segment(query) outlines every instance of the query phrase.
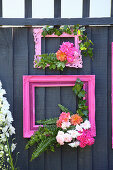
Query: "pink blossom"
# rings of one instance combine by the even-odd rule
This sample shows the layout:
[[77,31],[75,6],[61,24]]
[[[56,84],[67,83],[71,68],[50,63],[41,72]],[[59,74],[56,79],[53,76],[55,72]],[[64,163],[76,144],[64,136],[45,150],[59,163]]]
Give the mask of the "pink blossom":
[[64,145],[64,137],[61,135],[57,135],[56,138],[57,142],[61,145]]
[[71,123],[69,121],[67,122],[63,122],[61,127],[63,128],[61,129],[65,129],[70,127]]
[[83,132],[81,132],[81,135],[77,137],[77,140],[80,141],[80,147],[83,148],[87,145],[91,145],[94,144],[94,140],[95,141],[92,135],[91,130],[92,129],[87,129],[89,130],[83,130]]
[[64,135],[64,141],[67,142],[71,142],[72,138],[70,134],[66,133]]
[[79,56],[78,49],[75,48],[73,43],[67,42],[63,42],[62,46],[61,44],[60,47],[60,51],[61,51],[66,54],[67,58],[67,60],[69,63],[73,63],[74,59]]

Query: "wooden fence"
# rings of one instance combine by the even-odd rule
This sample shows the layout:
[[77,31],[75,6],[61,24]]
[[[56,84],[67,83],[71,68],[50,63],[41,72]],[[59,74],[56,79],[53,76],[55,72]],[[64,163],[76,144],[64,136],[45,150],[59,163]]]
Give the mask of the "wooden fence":
[[[13,113],[14,121],[14,125],[16,129],[16,137],[17,147],[16,151],[20,153],[18,161],[18,165],[21,170],[70,170],[113,170],[113,161],[112,138],[112,126],[111,99],[111,43],[113,40],[113,27],[105,26],[103,27],[87,27],[87,33],[89,38],[93,41],[94,45],[94,62],[88,57],[83,57],[84,64],[82,69],[66,68],[63,72],[57,71],[50,71],[47,67],[46,70],[38,69],[33,69],[34,44],[32,28],[0,28],[0,78],[7,93],[8,100],[11,105],[11,110]],[[55,153],[50,153],[52,152],[42,154],[40,157],[32,162],[29,161],[31,156],[32,151],[30,150],[28,151],[24,150],[27,139],[23,139],[23,97],[22,76],[25,75],[46,75],[54,74],[73,75],[77,74],[79,75],[96,74],[96,124],[97,134],[95,143],[92,147],[88,147],[83,149],[70,149],[69,147],[63,146],[62,148],[56,149]],[[42,90],[38,88],[39,92],[37,95],[37,100],[40,99],[37,105],[37,119],[50,117],[54,116],[59,113],[59,109],[56,106],[59,102],[67,106],[71,104],[70,106],[72,110],[76,109],[75,103],[71,102],[73,97],[70,88],[57,88],[52,90],[48,88]],[[73,39],[56,38],[43,38],[42,45],[42,52],[55,52],[59,47],[62,42],[66,40],[73,41]],[[41,111],[39,114],[39,107]]]

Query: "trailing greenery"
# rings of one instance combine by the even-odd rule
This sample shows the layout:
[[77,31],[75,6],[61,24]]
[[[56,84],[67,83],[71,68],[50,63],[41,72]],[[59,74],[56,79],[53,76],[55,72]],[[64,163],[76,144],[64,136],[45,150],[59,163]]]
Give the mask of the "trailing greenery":
[[80,50],[82,51],[82,55],[86,56],[89,55],[92,59],[93,53],[93,48],[91,47],[93,44],[91,40],[89,40],[86,33],[84,33],[85,29],[85,27],[84,26],[80,26],[78,23],[77,25],[69,26],[71,25],[57,26],[48,26],[48,24],[45,28],[44,26],[42,34],[45,38],[46,35],[52,35],[53,33],[58,36],[62,35],[63,33],[64,32],[71,35],[73,32],[75,36],[76,34],[81,35],[80,37],[79,35],[79,40],[83,40],[82,41],[80,44]]
[[37,67],[35,68],[40,67],[44,69],[48,66],[49,66],[49,69],[56,69],[56,67],[58,71],[59,70],[63,71],[63,70],[65,67],[66,61],[62,62],[60,61],[56,58],[56,54],[55,53],[52,53],[48,54],[43,54],[39,57],[41,57],[41,59],[39,63],[36,59],[34,62],[35,62],[35,67]]
[[[56,126],[56,121],[59,119],[57,118],[49,118],[51,119],[41,120],[36,121],[39,125],[43,125],[44,126],[39,126],[38,130],[35,132],[33,136],[32,135],[25,148],[26,149],[28,149],[33,146],[36,145],[36,149],[34,149],[31,159],[31,161],[40,155],[41,153],[46,151],[49,150],[54,152],[55,148],[56,147],[54,146],[59,147],[59,145],[56,140],[57,133],[61,129]],[[84,96],[85,98],[85,93],[86,93],[84,89],[83,88],[83,82],[79,79],[77,79],[75,84],[73,88],[73,92],[76,94],[78,101],[78,108],[75,113],[78,113],[78,115],[82,116],[83,120],[88,119],[88,107],[86,105],[86,100],[83,99]],[[58,104],[62,112],[69,112],[72,116],[74,113],[72,112],[67,108],[60,104]],[[70,126],[68,129],[70,130],[75,128],[75,126]]]

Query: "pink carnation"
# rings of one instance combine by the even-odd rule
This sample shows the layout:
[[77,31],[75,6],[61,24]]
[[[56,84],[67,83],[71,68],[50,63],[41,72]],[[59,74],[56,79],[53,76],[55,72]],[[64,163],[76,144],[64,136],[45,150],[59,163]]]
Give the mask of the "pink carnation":
[[71,63],[73,62],[75,58],[79,56],[78,49],[75,48],[73,43],[69,42],[63,42],[62,46],[61,44],[60,47],[60,51],[61,51],[66,54],[67,58],[67,60],[70,64]]
[[65,123],[66,126],[64,127],[63,125],[64,129],[65,127],[69,127],[70,125],[69,121],[70,117],[70,113],[69,112],[67,113],[63,112],[60,114],[59,121],[58,119],[56,123],[57,127],[62,127],[62,125],[65,121],[66,125]]
[[69,113],[62,112],[60,115],[59,120],[63,122],[68,122],[70,118],[70,113],[68,112]]
[[87,145],[91,145],[94,144],[94,139],[92,135],[90,128],[89,130],[83,130],[83,132],[81,132],[81,135],[77,137],[77,140],[80,141],[80,147],[83,148]]

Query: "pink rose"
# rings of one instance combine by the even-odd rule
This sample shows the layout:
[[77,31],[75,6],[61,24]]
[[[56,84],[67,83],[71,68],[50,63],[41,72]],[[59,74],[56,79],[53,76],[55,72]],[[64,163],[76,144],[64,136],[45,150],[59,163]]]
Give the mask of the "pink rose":
[[70,134],[66,133],[64,135],[64,141],[67,142],[71,142],[72,138]]
[[56,138],[57,142],[61,145],[64,145],[64,137],[61,135],[57,135]]

